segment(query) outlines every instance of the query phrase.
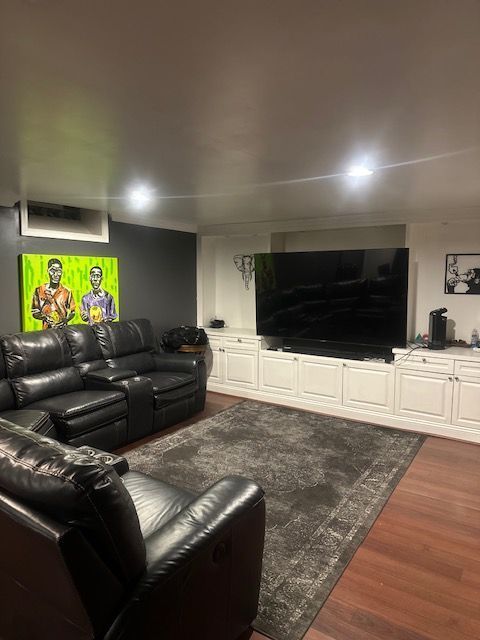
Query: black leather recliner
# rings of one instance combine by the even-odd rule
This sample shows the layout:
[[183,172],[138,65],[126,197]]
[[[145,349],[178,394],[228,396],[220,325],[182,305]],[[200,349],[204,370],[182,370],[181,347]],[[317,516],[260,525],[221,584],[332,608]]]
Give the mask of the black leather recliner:
[[10,384],[6,378],[5,363],[2,355],[0,351],[0,417],[13,422],[26,428],[55,438],[57,436],[55,428],[47,412],[43,411],[28,410],[15,408],[15,398]]
[[203,356],[191,354],[158,352],[156,341],[151,323],[146,318],[112,323],[104,323],[93,326],[104,358],[110,367],[122,370],[132,370],[138,375],[151,380],[153,395],[153,431],[155,432],[185,419],[204,408],[206,392],[206,368]]
[[0,592],[2,596],[2,614],[0,618],[0,637],[5,640],[150,640],[234,640],[246,630],[256,615],[264,537],[264,493],[254,482],[238,477],[225,477],[198,497],[140,473],[127,471],[121,479],[113,468],[58,442],[0,420],[0,530],[2,534],[0,557]]
[[89,325],[70,325],[63,331],[69,345],[74,366],[78,369],[84,381],[85,387],[92,390],[118,391],[125,394],[128,406],[127,423],[127,442],[132,442],[151,433],[153,424],[153,391],[151,379],[137,376],[135,370],[119,369],[113,369],[107,365],[94,332]]
[[47,331],[36,331],[2,336],[0,340],[8,377],[15,396],[17,409],[26,409],[48,412],[55,427],[57,437],[62,441],[76,445],[87,444],[109,450],[124,445],[127,440],[127,405],[124,394],[117,390],[86,390],[80,373],[73,365],[70,349],[65,336],[61,330],[52,329]]

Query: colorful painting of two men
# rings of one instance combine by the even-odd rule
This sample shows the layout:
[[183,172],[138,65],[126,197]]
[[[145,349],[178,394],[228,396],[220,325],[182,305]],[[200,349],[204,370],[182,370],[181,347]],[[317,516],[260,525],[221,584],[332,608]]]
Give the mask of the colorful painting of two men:
[[56,256],[25,254],[21,256],[22,298],[22,330],[29,330],[65,327],[68,323],[87,323],[91,325],[102,322],[112,322],[118,319],[118,258],[74,256]]

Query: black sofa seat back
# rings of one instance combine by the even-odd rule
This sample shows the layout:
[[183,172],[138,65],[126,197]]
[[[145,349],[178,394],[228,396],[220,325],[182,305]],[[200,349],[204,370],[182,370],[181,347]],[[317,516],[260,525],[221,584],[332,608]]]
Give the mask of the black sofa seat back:
[[124,585],[128,585],[139,577],[145,567],[145,547],[136,510],[128,492],[114,469],[97,461],[93,458],[44,436],[31,432],[0,419],[0,490],[26,506],[39,511],[61,524],[68,526],[75,526],[117,579]]
[[139,374],[147,373],[156,369],[153,353],[157,349],[156,341],[152,326],[148,319],[138,319],[113,323],[106,323],[95,325],[94,330],[103,355],[111,367],[134,370]]
[[0,352],[0,411],[11,410],[15,405],[15,399],[11,387],[9,383],[6,379],[6,369],[4,360],[2,355]]
[[0,340],[8,376],[14,392],[17,406],[23,408],[34,402],[57,395],[82,390],[84,386],[79,371],[74,367],[69,346],[64,333],[60,330],[51,329],[46,331],[35,331],[3,336]]
[[103,369],[107,367],[107,365],[94,332],[90,326],[77,324],[67,326],[63,331],[71,352],[72,359],[74,364],[82,376],[92,371]]
[[26,332],[2,336],[1,341],[8,377],[15,378],[38,373],[72,366],[72,360],[69,347],[62,330],[50,329],[51,330]]

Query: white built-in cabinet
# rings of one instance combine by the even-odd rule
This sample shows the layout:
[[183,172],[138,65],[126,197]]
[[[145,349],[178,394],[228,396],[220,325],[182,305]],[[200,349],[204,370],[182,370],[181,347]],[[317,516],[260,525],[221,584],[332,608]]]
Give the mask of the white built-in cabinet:
[[392,365],[376,362],[354,362],[343,363],[343,405],[348,407],[389,414],[394,412],[395,371]]
[[338,405],[342,404],[343,372],[342,360],[334,358],[327,358],[303,355],[299,357],[298,378],[299,397],[303,398]]
[[[447,357],[426,355],[402,358],[400,354],[397,358],[396,393],[396,414],[410,418],[425,420],[480,430],[480,361],[451,359]],[[464,349],[460,356],[475,358],[476,354],[472,355]]]
[[259,367],[259,387],[260,391],[278,393],[283,395],[296,396],[298,392],[298,383],[297,379],[298,373],[298,357],[292,354],[277,352],[273,351],[271,352],[267,351],[260,354]]
[[294,355],[281,352],[261,351],[259,359],[259,390],[295,396],[313,401],[362,409],[379,412],[394,413],[394,367],[380,363],[357,362],[318,356]]
[[212,366],[208,381],[221,385],[226,385],[239,388],[258,389],[258,350],[259,340],[242,337],[225,337],[209,336],[209,340],[212,357]]
[[293,353],[268,349],[265,341],[251,331],[208,329],[212,360],[208,383],[209,390],[233,394],[381,424],[480,442],[480,354],[467,349],[454,348],[439,352],[402,349],[395,349],[395,362],[391,364],[375,361],[361,361]]

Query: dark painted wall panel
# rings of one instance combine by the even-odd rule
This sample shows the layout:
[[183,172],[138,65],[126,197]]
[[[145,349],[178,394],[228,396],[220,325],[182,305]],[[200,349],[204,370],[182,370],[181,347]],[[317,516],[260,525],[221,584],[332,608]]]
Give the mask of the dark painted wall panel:
[[167,329],[184,324],[196,324],[196,238],[194,234],[114,222],[110,222],[110,244],[25,237],[19,234],[19,217],[17,209],[0,207],[0,266],[1,280],[0,311],[0,334],[21,331],[19,292],[18,255],[24,253],[36,253],[58,255],[98,255],[119,257],[120,304],[121,320],[145,317],[151,320],[158,335]]

